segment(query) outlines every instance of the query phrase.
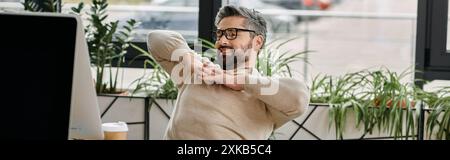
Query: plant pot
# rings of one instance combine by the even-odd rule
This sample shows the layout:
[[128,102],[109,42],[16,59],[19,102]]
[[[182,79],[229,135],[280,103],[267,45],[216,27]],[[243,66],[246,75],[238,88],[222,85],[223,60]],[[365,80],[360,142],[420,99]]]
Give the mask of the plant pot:
[[[399,101],[396,106],[401,106],[401,108],[405,109],[407,106],[407,101],[404,99],[402,99],[400,103]],[[387,103],[387,107],[390,108],[392,105],[392,100],[389,100]],[[415,101],[410,101],[411,108],[414,108],[415,104]]]
[[330,0],[319,0],[318,3],[320,9],[323,10],[324,10],[328,9],[331,3]]
[[303,0],[303,5],[307,7],[312,7],[314,4],[314,0]]
[[[404,99],[402,99],[400,103],[399,101],[396,106],[400,106],[401,108],[406,109],[407,107],[407,101]],[[374,101],[374,106],[376,107],[380,107],[381,102],[380,98],[376,98]],[[387,100],[386,105],[387,108],[391,108],[392,104],[392,99],[388,99],[390,100]],[[410,101],[411,107],[412,108],[416,107],[415,106],[415,101]]]

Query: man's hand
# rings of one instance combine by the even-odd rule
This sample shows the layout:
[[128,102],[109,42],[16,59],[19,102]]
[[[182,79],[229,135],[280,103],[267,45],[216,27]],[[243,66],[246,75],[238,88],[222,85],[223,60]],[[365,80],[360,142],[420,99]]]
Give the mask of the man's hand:
[[222,70],[221,68],[214,64],[210,62],[206,62],[204,63],[203,64],[203,68],[201,74],[202,75],[197,75],[207,84],[221,84],[229,88],[234,90],[239,91],[244,89],[245,78],[245,74],[248,74],[247,69],[241,70],[245,72],[242,73],[237,71],[236,69],[232,70]]

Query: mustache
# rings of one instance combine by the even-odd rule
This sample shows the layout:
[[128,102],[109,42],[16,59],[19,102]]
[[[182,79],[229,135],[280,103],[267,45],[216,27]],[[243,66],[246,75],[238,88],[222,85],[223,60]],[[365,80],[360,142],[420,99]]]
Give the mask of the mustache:
[[219,48],[226,48],[233,49],[233,47],[229,46],[219,46]]
[[228,54],[232,53],[230,54],[234,54],[234,48],[230,46],[219,46],[217,50],[219,55],[225,56],[226,52]]
[[219,49],[228,48],[229,49],[233,49],[233,47],[227,45],[223,45],[219,43],[215,43],[214,48]]
[[219,46],[218,48],[219,50],[224,49],[235,49],[233,47],[229,46]]

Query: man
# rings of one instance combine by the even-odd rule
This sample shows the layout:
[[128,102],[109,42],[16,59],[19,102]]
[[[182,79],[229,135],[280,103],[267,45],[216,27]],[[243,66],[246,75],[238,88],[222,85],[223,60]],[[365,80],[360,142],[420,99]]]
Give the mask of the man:
[[[169,73],[179,86],[179,94],[164,139],[250,139],[263,140],[268,139],[274,130],[305,112],[309,102],[309,91],[303,82],[290,78],[261,77],[255,68],[256,56],[264,45],[266,36],[266,22],[259,12],[242,7],[225,6],[220,9],[215,22],[217,29],[215,33],[218,52],[219,65],[215,65],[207,60],[200,59],[196,53],[190,49],[180,34],[170,31],[152,31],[148,37],[148,45],[150,52],[158,63]],[[193,82],[191,80],[200,80],[201,83]]]

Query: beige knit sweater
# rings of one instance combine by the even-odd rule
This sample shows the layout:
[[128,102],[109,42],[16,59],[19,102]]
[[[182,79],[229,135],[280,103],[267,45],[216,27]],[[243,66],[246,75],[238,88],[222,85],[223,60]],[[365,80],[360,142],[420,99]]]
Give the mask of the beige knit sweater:
[[[309,92],[304,82],[290,78],[280,78],[276,80],[274,78],[257,76],[260,74],[254,71],[251,75],[245,76],[246,82],[253,81],[259,82],[255,84],[244,84],[244,90],[240,91],[236,91],[219,84],[208,85],[204,84],[183,84],[179,86],[179,92],[171,118],[165,135],[165,139],[242,139],[263,140],[268,139],[272,132],[287,122],[303,114],[307,108],[309,101]],[[170,74],[172,70],[179,62],[170,60],[175,49],[182,49],[186,52],[194,53],[187,45],[183,37],[178,33],[171,31],[166,31],[160,30],[149,33],[148,38],[148,47],[151,54],[162,67]],[[278,92],[272,95],[265,95],[261,94],[261,89],[268,86],[261,84],[262,80],[267,80],[263,83],[269,82],[273,85],[278,85]]]

